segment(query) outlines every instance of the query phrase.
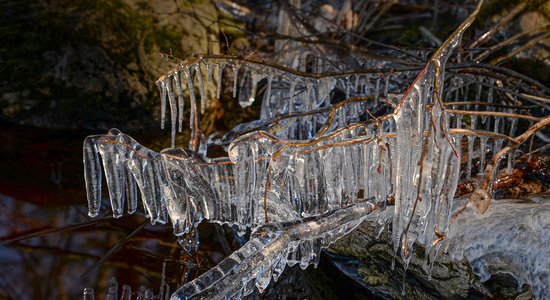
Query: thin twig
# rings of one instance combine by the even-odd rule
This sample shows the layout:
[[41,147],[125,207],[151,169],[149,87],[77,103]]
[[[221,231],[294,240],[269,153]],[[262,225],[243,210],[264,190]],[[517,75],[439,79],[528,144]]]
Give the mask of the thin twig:
[[539,121],[542,119],[537,117],[519,114],[507,113],[503,112],[483,111],[471,111],[461,110],[447,109],[446,111],[453,114],[460,115],[472,115],[481,116],[500,117],[515,118],[520,119],[524,119],[532,121]]
[[493,157],[490,164],[487,166],[486,171],[487,176],[483,183],[481,189],[486,191],[490,188],[490,184],[494,175],[495,168],[502,157],[512,150],[518,147],[522,143],[539,130],[544,127],[550,124],[550,116],[547,116],[536,123],[527,130],[521,135],[515,138],[515,143],[511,144],[504,148],[495,155]]
[[149,222],[149,220],[145,221],[137,228],[134,231],[118,242],[98,261],[93,265],[88,268],[81,276],[81,277],[85,277],[88,273],[102,264],[121,248],[123,245],[137,235]]
[[544,34],[543,34],[538,37],[531,39],[525,44],[502,56],[494,59],[490,62],[491,64],[498,65],[512,58],[518,54],[528,49],[533,47],[541,41],[545,39],[550,36],[550,31],[549,31]]
[[487,41],[495,34],[500,31],[501,27],[505,26],[507,24],[512,20],[527,7],[527,2],[520,2],[519,4],[509,11],[507,15],[499,19],[497,23],[496,23],[488,30],[484,33],[479,36],[479,38],[474,41],[468,48],[476,48]]
[[515,42],[520,39],[529,35],[535,35],[545,31],[549,29],[550,27],[549,25],[545,25],[545,26],[527,31],[523,32],[521,32],[509,38],[498,44],[493,46],[481,53],[473,59],[474,62],[478,62],[485,58],[495,51],[496,51]]
[[11,243],[36,237],[54,233],[58,233],[75,230],[87,227],[92,226],[112,220],[112,217],[103,217],[103,218],[65,226],[57,228],[47,228],[36,230],[34,229],[29,232],[18,234],[16,236],[8,237],[4,237],[0,239],[0,245],[6,245]]

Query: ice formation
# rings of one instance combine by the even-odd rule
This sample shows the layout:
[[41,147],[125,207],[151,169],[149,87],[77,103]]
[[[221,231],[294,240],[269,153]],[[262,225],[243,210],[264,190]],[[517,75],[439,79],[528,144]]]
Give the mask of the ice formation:
[[[130,286],[126,284],[123,285],[121,293],[119,293],[119,284],[114,276],[109,281],[104,299],[107,300],[132,300],[132,290]],[[135,294],[137,294],[135,300],[145,300],[164,299],[162,292],[156,296],[151,289],[147,289],[146,287],[142,285]],[[95,300],[95,291],[91,288],[85,288],[83,292],[83,300]]]
[[[211,297],[240,298],[252,292],[254,285],[261,291],[289,265],[299,264],[302,268],[317,264],[321,250],[356,227],[367,215],[386,209],[394,210],[391,230],[396,254],[401,256],[407,265],[415,242],[425,246],[433,259],[454,220],[453,199],[459,179],[483,175],[487,182],[472,195],[470,206],[483,213],[489,206],[492,181],[500,165],[513,166],[515,153],[511,151],[503,164],[497,152],[520,145],[530,128],[514,140],[520,129],[544,126],[550,120],[518,114],[519,106],[498,104],[497,95],[515,100],[522,92],[505,90],[487,76],[445,71],[445,64],[460,42],[462,34],[473,21],[480,6],[447,40],[422,69],[395,67],[391,62],[365,61],[361,71],[338,72],[319,62],[314,68],[319,73],[309,73],[254,59],[208,55],[180,65],[157,81],[161,98],[162,127],[168,109],[173,147],[157,153],[143,146],[127,135],[114,128],[105,135],[89,136],[84,142],[84,165],[90,217],[96,217],[100,211],[102,170],[105,175],[114,217],[136,212],[140,197],[146,214],[153,223],[172,223],[176,236],[186,235],[203,220],[236,226],[241,234],[249,227],[253,232],[250,241],[215,267],[174,293],[172,299]],[[222,79],[228,71],[233,78],[232,93],[243,108],[262,98],[261,116],[259,120],[238,126],[219,139],[207,139],[200,130],[200,117],[211,101],[207,91],[214,85],[218,99],[222,92]],[[191,136],[188,148],[177,148],[175,144],[176,131],[183,131],[185,111],[189,113]],[[228,158],[208,158],[208,148],[212,145],[226,146]],[[342,91],[345,100],[331,104],[331,96]],[[379,216],[379,225],[391,221]],[[259,85],[266,89],[260,94]]]
[[[449,254],[456,259],[467,258],[475,273],[479,275],[482,281],[488,280],[495,272],[511,274],[517,280],[519,289],[525,283],[530,285],[535,298],[544,299],[550,292],[550,261],[548,257],[547,250],[550,239],[550,203],[543,201],[533,203],[501,200],[490,209],[487,213],[480,216],[470,216],[476,212],[468,212],[465,218],[458,219],[455,227],[460,230],[453,229],[450,235]],[[500,269],[496,270],[491,269],[498,265]]]

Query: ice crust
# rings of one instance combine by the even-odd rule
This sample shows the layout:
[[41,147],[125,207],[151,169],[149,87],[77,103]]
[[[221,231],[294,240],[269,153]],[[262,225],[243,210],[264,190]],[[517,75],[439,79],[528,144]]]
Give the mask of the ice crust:
[[[543,299],[550,294],[550,262],[547,251],[550,240],[550,203],[546,202],[536,203],[518,203],[514,201],[499,200],[483,216],[469,210],[463,218],[457,220],[456,228],[460,228],[460,230],[453,229],[449,237],[451,241],[448,252],[455,259],[461,260],[464,256],[471,264],[474,272],[479,276],[482,282],[487,281],[494,273],[507,273],[511,275],[517,280],[519,289],[525,283],[531,286],[533,296],[538,299]],[[495,265],[499,266],[499,270],[491,269]]]
[[[514,107],[491,106],[497,99],[494,91],[498,89],[494,81],[468,75],[445,73],[445,63],[460,41],[462,34],[473,21],[479,7],[437,51],[422,70],[398,69],[386,72],[366,69],[395,67],[389,62],[364,62],[362,72],[340,72],[317,65],[322,74],[314,75],[257,60],[209,55],[179,66],[158,80],[161,102],[162,127],[168,106],[171,126],[172,147],[158,153],[144,147],[127,135],[114,128],[108,134],[87,137],[83,146],[86,184],[90,217],[95,217],[100,213],[102,169],[107,183],[113,216],[120,217],[125,212],[134,213],[141,197],[146,216],[154,223],[172,223],[176,237],[188,234],[203,220],[236,226],[242,235],[250,227],[253,233],[250,241],[215,267],[174,293],[172,299],[205,298],[240,298],[252,292],[254,285],[262,292],[273,277],[275,281],[287,265],[299,264],[302,268],[317,264],[321,250],[356,227],[368,214],[392,208],[391,232],[395,253],[403,258],[407,267],[415,242],[425,246],[427,252],[433,259],[442,243],[433,242],[448,235],[453,212],[454,196],[459,179],[474,177],[480,174],[492,176],[502,164],[512,167],[514,155],[509,155],[490,175],[484,169],[494,154],[511,143],[509,136],[517,135],[519,122],[532,124],[533,120],[513,115]],[[209,106],[208,90],[214,85],[218,99],[222,92],[222,78],[232,72],[232,94],[243,108],[261,99],[261,117],[257,121],[239,125],[219,139],[205,139],[200,130],[200,116]],[[183,130],[184,110],[188,106],[191,136],[188,148],[177,148],[175,142],[176,132]],[[209,145],[221,145],[227,148],[228,158],[208,158]],[[473,91],[477,91],[475,101],[485,101],[489,105],[472,109],[472,104],[459,103]],[[336,92],[343,92],[345,101],[331,103]],[[457,252],[477,259],[467,248]],[[477,112],[485,110],[502,114],[490,116]],[[379,213],[380,226],[389,221]],[[535,278],[527,277],[530,284],[538,284]]]

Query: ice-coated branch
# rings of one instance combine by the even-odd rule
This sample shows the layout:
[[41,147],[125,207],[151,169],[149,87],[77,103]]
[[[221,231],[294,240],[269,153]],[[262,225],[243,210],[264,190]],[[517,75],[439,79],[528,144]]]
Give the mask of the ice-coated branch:
[[369,214],[375,210],[375,206],[367,201],[324,214],[291,222],[272,223],[257,228],[247,243],[222,261],[218,265],[191,282],[184,285],[171,296],[171,300],[194,299],[231,299],[242,298],[252,292],[255,285],[261,293],[268,285],[272,279],[276,281],[287,265],[292,266],[298,263],[303,270],[310,264],[318,265],[321,250],[357,227]]
[[[392,236],[395,252],[401,254],[406,268],[411,257],[409,250],[416,241],[426,245],[429,253],[434,234],[447,231],[447,221],[450,217],[454,195],[460,174],[459,146],[449,138],[449,118],[442,101],[445,64],[450,55],[459,45],[464,31],[471,25],[480,9],[482,1],[480,1],[474,12],[465,20],[434,54],[428,63],[404,94],[398,105],[394,114],[396,129],[396,158],[395,203],[392,224]],[[428,136],[424,136],[424,131],[428,131]],[[421,201],[428,198],[432,201]]]
[[122,217],[126,205],[128,213],[135,213],[138,203],[138,187],[145,210],[152,223],[158,222],[166,224],[166,190],[166,179],[160,174],[164,173],[158,153],[143,147],[129,136],[122,133],[116,129],[111,129],[108,134],[91,136],[86,139],[83,146],[84,150],[85,179],[88,193],[89,211],[89,216],[97,216],[101,207],[101,188],[102,172],[100,157],[103,165],[103,169],[106,179],[114,217]]
[[[172,142],[174,146],[177,124],[182,130],[183,111],[185,98],[189,99],[190,128],[192,129],[191,149],[196,148],[199,142],[200,128],[199,117],[204,111],[212,97],[209,96],[209,85],[213,79],[217,80],[217,98],[220,98],[223,78],[225,73],[232,77],[232,93],[242,107],[250,106],[256,99],[259,84],[266,86],[262,101],[261,120],[274,118],[284,114],[301,113],[330,106],[331,93],[336,90],[343,91],[347,98],[356,97],[373,97],[377,102],[379,98],[388,99],[388,94],[398,92],[402,84],[417,74],[419,68],[392,68],[392,63],[372,60],[362,63],[364,68],[343,72],[331,70],[329,66],[318,68],[327,72],[311,73],[303,72],[268,62],[259,59],[217,55],[201,55],[188,62],[182,62],[175,68],[157,80],[161,98],[161,121],[163,127],[167,103],[169,102],[172,130]],[[298,119],[297,124],[307,124],[315,123],[316,118],[314,117]],[[196,86],[200,97],[200,106],[196,104]],[[288,138],[312,138],[307,136],[288,136]],[[188,98],[184,95],[187,87]],[[214,73],[217,78],[213,78]]]

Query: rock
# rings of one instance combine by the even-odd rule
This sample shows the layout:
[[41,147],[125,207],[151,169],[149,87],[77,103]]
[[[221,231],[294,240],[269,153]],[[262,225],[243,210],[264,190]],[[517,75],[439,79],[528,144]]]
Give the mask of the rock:
[[[393,258],[393,246],[390,245],[388,237],[383,235],[379,240],[374,239],[372,234],[374,226],[367,221],[363,223],[361,227],[332,245],[329,252],[337,265],[346,265],[340,268],[343,272],[353,277],[372,293],[393,299],[406,299],[410,298],[425,299],[433,299],[456,296],[467,297],[474,278],[467,264],[463,262],[453,262],[447,257],[440,258],[432,270],[432,280],[428,280],[427,266],[425,265],[423,248],[417,247],[406,274],[405,294],[402,296],[403,286],[403,267],[402,262],[398,257],[393,271],[391,267]],[[346,260],[339,256],[353,257],[359,260],[359,264],[354,269],[353,264],[346,264]]]
[[178,5],[173,1],[162,1],[146,2],[134,0],[122,0],[108,1],[96,0],[80,2],[63,1],[3,1],[0,6],[4,21],[0,26],[4,42],[0,49],[0,115],[13,123],[54,128],[93,128],[105,130],[107,126],[133,129],[158,127],[158,92],[154,83],[158,77],[172,68],[174,63],[169,63],[160,57],[160,52],[169,53],[185,59],[196,53],[219,53],[217,18],[217,11],[211,1]]
[[338,268],[374,294],[393,299],[465,298],[475,295],[497,299],[524,299],[539,298],[546,293],[547,285],[550,281],[550,269],[547,251],[550,224],[546,217],[550,212],[550,203],[546,200],[529,202],[513,200],[498,200],[493,202],[485,214],[479,215],[469,208],[464,214],[459,217],[441,249],[445,249],[444,253],[439,253],[432,268],[428,266],[424,247],[415,244],[414,254],[406,272],[405,294],[403,294],[403,263],[400,257],[395,258],[395,267],[392,271],[394,252],[388,235],[383,232],[380,237],[376,238],[377,229],[374,220],[369,218],[354,231],[333,244],[327,252]]

